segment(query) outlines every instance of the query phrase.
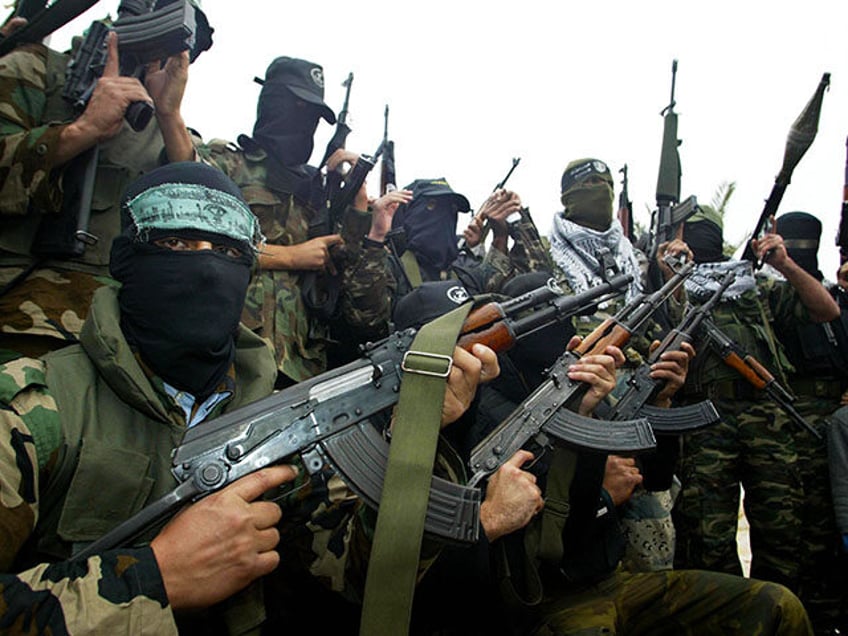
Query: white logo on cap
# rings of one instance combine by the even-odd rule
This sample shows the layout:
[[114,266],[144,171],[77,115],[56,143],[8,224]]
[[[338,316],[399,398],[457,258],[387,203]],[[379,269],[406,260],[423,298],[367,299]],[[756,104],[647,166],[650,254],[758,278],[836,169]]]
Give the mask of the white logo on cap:
[[453,286],[447,290],[446,294],[448,299],[458,305],[459,305],[467,301],[470,297],[467,291],[464,287],[458,286]]
[[322,69],[319,67],[315,67],[311,69],[310,74],[314,83],[323,89],[324,87],[324,79]]
[[601,173],[609,171],[607,167],[603,162],[599,161],[594,161],[593,163],[593,167],[595,171]]

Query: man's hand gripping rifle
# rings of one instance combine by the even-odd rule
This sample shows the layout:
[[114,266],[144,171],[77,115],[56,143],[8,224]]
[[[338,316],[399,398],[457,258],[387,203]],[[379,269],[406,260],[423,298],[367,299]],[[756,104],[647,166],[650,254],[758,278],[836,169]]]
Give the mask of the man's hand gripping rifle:
[[[141,77],[147,64],[162,61],[185,50],[192,50],[192,62],[201,51],[211,47],[211,31],[205,21],[205,16],[199,13],[189,0],[180,0],[155,11],[149,9],[150,3],[140,0],[134,3],[124,1],[121,13],[111,28],[101,21],[93,22],[75,56],[68,65],[62,96],[79,112],[84,110],[105,67],[107,55],[106,42],[109,32],[113,30],[117,33],[120,58],[120,71],[123,76]],[[135,102],[127,108],[125,119],[134,130],[139,131],[144,129],[153,115],[153,106],[146,102]],[[198,30],[198,19],[203,21],[202,28]]]
[[678,148],[681,142],[678,138],[678,117],[674,109],[676,102],[674,97],[677,66],[677,60],[673,60],[670,102],[662,112],[664,124],[661,153],[656,192],[657,208],[652,217],[651,229],[646,252],[649,260],[649,280],[654,288],[658,288],[661,277],[655,262],[660,245],[681,236],[683,222],[699,210],[696,199],[693,195],[680,203],[681,175],[681,166]]
[[[412,328],[365,347],[363,357],[188,430],[172,457],[172,471],[180,485],[99,539],[74,558],[81,558],[124,544],[155,528],[185,505],[220,489],[242,476],[299,454],[311,474],[330,464],[369,506],[376,507],[380,499],[389,447],[369,418],[397,403],[403,372],[403,358],[417,334]],[[484,305],[485,318],[470,313],[459,345],[469,349],[478,341],[500,351],[532,332],[547,325],[566,320],[623,291],[631,277],[622,276],[581,295],[563,296],[553,284],[497,306]],[[435,535],[451,541],[476,541],[479,530],[480,490],[433,477],[425,529]],[[633,451],[645,446],[646,422],[637,435],[611,439],[598,426],[586,431],[569,429],[565,417],[564,440],[617,452]],[[515,315],[535,308],[529,315],[522,318]]]
[[707,318],[725,290],[730,286],[735,278],[734,273],[730,272],[723,277],[718,289],[705,303],[691,309],[677,326],[669,332],[659,345],[650,355],[647,361],[634,370],[627,382],[627,388],[609,412],[603,415],[607,418],[613,420],[647,417],[655,434],[680,434],[701,428],[719,422],[720,416],[710,400],[682,407],[664,408],[652,406],[651,403],[663,387],[664,382],[651,377],[651,366],[660,360],[663,352],[680,350],[684,342],[692,343],[700,328],[702,322]]
[[[614,316],[604,321],[575,348],[563,354],[548,371],[548,378],[503,422],[472,450],[469,464],[472,474],[469,483],[473,485],[494,472],[506,460],[534,437],[543,447],[548,445],[548,435],[567,443],[574,439],[575,435],[566,435],[564,431],[580,423],[583,435],[592,436],[592,440],[581,440],[580,446],[597,450],[616,448],[615,454],[632,453],[653,449],[656,444],[650,424],[646,419],[630,420],[628,426],[622,426],[624,421],[609,422],[578,416],[574,412],[588,387],[585,383],[572,381],[567,376],[567,368],[582,356],[603,353],[609,345],[623,347],[650,316],[654,314],[684,281],[694,266],[691,262],[684,265],[655,293],[641,295],[629,303]],[[598,438],[601,443],[593,447],[591,442]],[[624,446],[630,447],[626,452]]]

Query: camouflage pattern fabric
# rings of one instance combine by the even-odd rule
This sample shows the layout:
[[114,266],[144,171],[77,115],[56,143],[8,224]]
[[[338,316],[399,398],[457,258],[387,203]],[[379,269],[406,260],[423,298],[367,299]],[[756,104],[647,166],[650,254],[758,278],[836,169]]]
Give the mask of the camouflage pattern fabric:
[[[151,548],[140,548],[111,551],[78,564],[64,563],[39,566],[18,575],[0,574],[0,632],[11,634],[51,634],[55,636],[74,634],[132,634],[156,636],[178,633]],[[83,606],[86,611],[74,611]]]
[[833,425],[830,416],[838,407],[837,400],[799,395],[794,407],[823,436],[819,440],[806,431],[796,430],[795,437],[804,494],[801,516],[802,521],[799,584],[798,594],[806,607],[817,634],[833,628],[848,629],[848,555],[843,553],[835,515],[828,460],[829,427]]
[[[80,564],[64,562],[50,565],[42,564],[18,574],[0,574],[0,632],[69,634],[74,633],[102,633],[177,634],[176,628],[152,549],[142,548],[109,551]],[[58,417],[52,397],[39,384],[44,369],[38,361],[21,360],[0,369],[0,389],[4,404],[0,413],[0,534],[0,571],[9,572],[18,552],[33,531],[39,515],[39,489],[48,477],[44,474],[46,446],[57,447],[59,439],[48,440],[33,436],[30,426],[43,432],[53,427],[58,431]],[[33,384],[34,389],[20,392],[16,389]]]
[[[307,379],[327,369],[327,349],[331,342],[329,325],[309,314],[302,297],[300,271],[260,269],[256,274],[248,290],[242,321],[257,334],[269,340],[277,352],[279,370],[294,382]],[[239,185],[251,209],[257,216],[269,244],[280,245],[294,245],[308,240],[308,224],[315,214],[314,210],[291,194],[272,191],[265,185],[268,179],[268,168],[263,151],[246,152],[223,140],[212,140],[209,144],[197,146],[198,156],[204,161],[222,170]],[[381,250],[363,249],[361,243],[367,229],[359,235],[345,234],[346,265],[343,277],[342,314],[359,341],[364,341],[375,333],[386,335],[388,320],[387,264],[385,255]],[[356,228],[361,228],[361,219],[351,222]],[[370,227],[370,216],[359,213],[367,222]]]
[[654,636],[662,635],[745,634],[800,636],[813,634],[812,629],[802,604],[788,589],[776,584],[702,571],[677,571],[631,574],[620,571],[600,583],[578,591],[550,589],[536,613],[538,617],[536,627],[525,632],[536,636],[642,634]]
[[101,144],[88,230],[100,239],[79,257],[46,259],[34,256],[33,239],[42,220],[62,211],[63,195],[69,189],[68,170],[73,162],[60,165],[55,162],[61,132],[74,115],[61,96],[68,56],[55,52],[40,44],[20,46],[0,60],[0,223],[0,286],[6,285],[29,266],[35,264],[35,270],[0,298],[0,349],[12,349],[24,355],[36,355],[75,341],[90,304],[93,292],[104,284],[112,238],[120,231],[118,204],[124,186],[140,174],[158,165],[163,144],[155,122],[136,134],[126,123],[119,135]]
[[[687,401],[695,402],[707,397],[712,399],[723,419],[718,425],[684,436],[679,475],[683,489],[673,512],[677,533],[676,567],[708,569],[731,573],[741,573],[735,542],[737,524],[740,482],[745,490],[744,510],[750,525],[752,553],[751,576],[778,582],[795,589],[798,583],[804,493],[796,439],[804,434],[765,394],[757,393],[705,343],[695,342],[698,353],[691,366],[683,392]],[[794,369],[774,331],[789,328],[809,321],[808,314],[793,288],[786,283],[758,276],[757,287],[731,300],[722,300],[713,311],[712,318],[718,327],[770,370],[783,386],[787,386],[786,378]]]
[[801,545],[801,515],[804,495],[795,441],[799,432],[796,425],[776,406],[765,398],[756,401],[713,397],[713,402],[724,419],[719,423],[683,437],[683,448],[679,473],[682,490],[673,512],[677,535],[676,567],[709,569],[733,574],[741,574],[736,542],[740,482],[745,490],[744,510],[749,522],[752,551],[751,576],[796,587],[799,570],[799,553]]
[[509,229],[513,244],[507,255],[496,249],[489,249],[483,259],[482,265],[483,269],[489,272],[485,276],[486,284],[484,292],[499,292],[509,280],[521,274],[539,271],[553,271],[554,266],[547,247],[542,240],[536,227],[526,208],[521,208],[520,213],[520,220],[510,225]]

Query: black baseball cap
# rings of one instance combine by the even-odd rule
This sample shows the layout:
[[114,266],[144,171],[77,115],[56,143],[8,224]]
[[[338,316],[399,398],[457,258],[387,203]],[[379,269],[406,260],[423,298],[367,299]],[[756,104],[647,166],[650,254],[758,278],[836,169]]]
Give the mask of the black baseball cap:
[[464,196],[454,191],[450,186],[444,177],[429,179],[417,179],[404,188],[413,192],[413,202],[422,197],[433,197],[437,196],[446,197],[451,197],[456,200],[458,207],[458,211],[464,212],[470,210],[470,205],[468,199]]
[[324,101],[324,78],[322,66],[306,60],[283,56],[274,59],[267,69],[264,80],[255,77],[256,82],[263,85],[269,84],[283,86],[299,98],[320,108],[322,117],[330,124],[336,124],[336,117],[333,111]]
[[417,328],[429,322],[471,300],[471,296],[463,285],[457,280],[425,282],[401,298],[398,302],[393,313],[393,320],[397,329],[405,329],[411,327]]

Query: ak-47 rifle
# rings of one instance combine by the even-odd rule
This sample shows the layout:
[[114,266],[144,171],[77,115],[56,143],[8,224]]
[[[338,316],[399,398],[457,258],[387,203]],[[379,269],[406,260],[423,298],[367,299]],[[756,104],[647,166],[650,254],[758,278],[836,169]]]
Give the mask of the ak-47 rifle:
[[649,265],[649,279],[653,287],[658,286],[662,276],[655,263],[659,245],[680,237],[683,224],[688,218],[698,211],[697,200],[693,195],[680,203],[681,175],[681,166],[678,148],[681,142],[678,138],[678,123],[677,114],[674,110],[676,102],[674,97],[677,67],[677,60],[673,60],[672,69],[672,78],[670,102],[661,112],[664,120],[664,127],[656,193],[657,208],[653,214],[647,250]]
[[821,440],[821,435],[814,429],[792,405],[795,399],[793,395],[779,383],[764,365],[751,355],[743,350],[741,346],[717,327],[710,318],[705,318],[702,323],[703,333],[709,345],[720,356],[724,363],[739,372],[743,379],[756,389],[763,391],[797,424]]
[[623,229],[623,233],[629,240],[633,241],[633,220],[632,203],[629,199],[628,186],[628,167],[626,163],[619,171],[623,174],[622,183],[622,189],[619,196],[618,219]]
[[394,141],[388,139],[388,125],[389,107],[386,103],[384,114],[384,133],[382,145],[382,155],[380,189],[381,196],[389,192],[397,189],[395,160],[394,145]]
[[[180,485],[99,539],[74,558],[81,558],[125,543],[152,529],[185,505],[218,490],[241,477],[299,453],[308,472],[315,473],[328,464],[334,467],[348,484],[367,504],[376,507],[380,499],[388,452],[388,445],[369,418],[397,403],[405,356],[417,333],[412,328],[365,347],[363,357],[188,430],[172,457],[172,471]],[[538,294],[539,309],[522,318],[514,314],[529,309],[527,298],[488,315],[504,315],[493,339],[482,326],[497,327],[473,318],[459,344],[469,349],[478,341],[499,348],[512,343],[504,334],[519,339],[541,327],[535,313],[543,313],[549,325],[564,320],[624,291],[632,277],[623,276],[577,296],[560,296],[550,287]],[[452,541],[469,542],[478,539],[480,490],[433,477],[425,530]],[[594,421],[569,412],[557,415],[558,426],[554,434],[562,435],[566,442],[589,448],[602,448],[611,452],[635,452],[653,443],[647,421],[618,422],[609,426],[614,435]],[[561,400],[537,416],[550,418],[561,404]]]
[[836,238],[836,244],[840,252],[840,265],[848,261],[848,138],[846,138],[846,156],[845,173],[843,191],[843,199],[838,232]]
[[[792,125],[787,138],[782,167],[775,179],[774,185],[751,235],[751,239],[759,239],[763,233],[770,218],[775,215],[787,186],[790,182],[793,171],[802,157],[811,145],[817,133],[824,92],[830,82],[830,73],[824,73],[813,95],[801,113]],[[762,260],[756,258],[749,239],[741,259],[753,261],[755,269],[760,269],[771,253],[766,253]]]
[[[469,461],[471,476],[469,484],[474,485],[492,473],[508,458],[535,437],[542,447],[547,446],[547,434],[556,435],[563,407],[575,411],[587,388],[586,383],[569,380],[566,370],[582,356],[604,352],[607,346],[623,347],[650,316],[655,313],[684,281],[695,265],[691,262],[681,266],[673,276],[656,292],[641,295],[629,303],[614,316],[607,319],[587,336],[575,349],[565,352],[547,372],[547,378],[513,413],[472,449]],[[621,431],[614,423],[594,420],[594,429],[600,429],[611,438],[603,444],[608,447]],[[644,431],[644,446],[638,450],[648,450],[656,444],[649,424]],[[598,446],[593,450],[603,450]]]
[[651,365],[660,360],[663,352],[680,350],[684,342],[692,343],[698,333],[702,322],[708,317],[713,308],[720,300],[722,293],[735,281],[735,275],[730,272],[725,275],[716,291],[706,302],[690,310],[676,327],[667,334],[660,344],[649,356],[646,362],[633,371],[627,381],[627,389],[619,398],[609,413],[602,413],[603,417],[613,420],[646,417],[650,421],[655,434],[679,434],[698,429],[718,422],[720,417],[713,404],[708,400],[688,406],[671,408],[659,408],[650,405],[665,383],[651,377]]
[[34,0],[20,3],[14,17],[22,17],[27,19],[27,24],[6,37],[0,37],[0,56],[5,55],[21,44],[39,42],[96,4],[98,0],[59,0],[47,6],[47,0]]

